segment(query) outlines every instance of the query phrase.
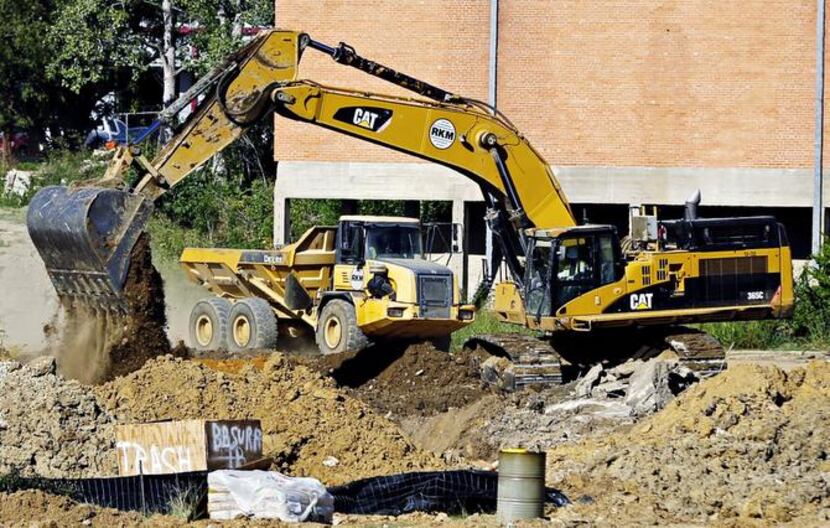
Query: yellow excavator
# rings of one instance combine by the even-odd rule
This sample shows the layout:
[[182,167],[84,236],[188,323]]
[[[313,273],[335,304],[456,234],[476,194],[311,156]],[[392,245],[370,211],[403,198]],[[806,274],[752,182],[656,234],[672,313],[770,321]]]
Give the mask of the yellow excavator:
[[[483,102],[462,97],[362,57],[349,45],[328,46],[296,31],[273,30],[262,34],[206,76],[159,117],[167,124],[186,103],[207,93],[198,110],[151,163],[134,146],[120,150],[105,178],[119,183],[125,168],[136,165],[145,176],[132,190],[116,191],[111,188],[47,189],[33,199],[28,227],[58,290],[83,277],[86,297],[117,303],[131,249],[155,200],[271,111],[289,119],[314,124],[452,168],[479,184],[487,209],[486,220],[494,235],[496,249],[479,293],[490,292],[500,269],[506,269],[510,278],[495,285],[492,306],[498,319],[536,330],[543,338],[520,336],[479,336],[471,343],[514,362],[494,374],[506,388],[562,380],[564,367],[645,354],[644,350],[671,347],[682,360],[704,372],[723,368],[723,348],[705,335],[677,324],[788,317],[794,303],[790,248],[783,226],[770,216],[708,219],[697,216],[698,195],[688,201],[683,219],[661,220],[642,211],[631,218],[631,235],[621,242],[613,225],[579,225],[550,166],[503,114]],[[321,52],[339,62],[413,92],[419,97],[407,98],[329,87],[298,78],[299,59],[310,50]]]

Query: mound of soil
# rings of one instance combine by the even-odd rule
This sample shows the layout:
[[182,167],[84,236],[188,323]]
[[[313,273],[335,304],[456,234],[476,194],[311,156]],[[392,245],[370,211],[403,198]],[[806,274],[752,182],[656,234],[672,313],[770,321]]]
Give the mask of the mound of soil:
[[49,358],[40,358],[38,369],[11,362],[0,363],[0,475],[17,469],[24,476],[38,475],[46,477],[85,477],[118,474],[114,452],[113,419],[100,406],[88,389],[75,381],[67,381],[54,373],[54,362],[49,365]]
[[126,512],[77,503],[68,498],[49,494],[34,489],[12,493],[0,493],[0,526],[42,526],[47,527],[56,526],[88,526],[108,528],[115,526],[139,526],[145,524],[149,526],[177,526],[185,524],[174,519],[164,523],[162,516],[146,517],[137,512]]
[[333,378],[339,386],[350,389],[351,394],[372,406],[381,413],[389,413],[397,417],[416,415],[430,415],[465,406],[476,401],[487,393],[482,387],[478,370],[471,365],[470,351],[450,353],[440,351],[427,343],[406,346],[380,345],[369,348],[357,354],[324,356],[316,358],[299,360]]
[[94,389],[107,410],[120,422],[172,419],[259,419],[263,423],[263,454],[275,457],[277,470],[296,476],[313,476],[330,485],[344,483],[358,478],[404,471],[442,467],[439,459],[415,448],[393,423],[373,413],[367,406],[337,389],[333,381],[306,367],[289,363],[281,354],[275,353],[259,369],[252,365],[239,365],[237,359],[222,363],[226,371],[214,369],[201,363],[167,356],[149,361],[139,370]]
[[102,311],[79,301],[72,302],[63,306],[66,319],[57,349],[60,371],[66,376],[87,383],[100,383],[133,372],[142,366],[148,359],[172,352],[165,332],[166,322],[163,282],[160,275],[152,263],[149,235],[145,233],[140,236],[134,247],[123,292],[127,307],[127,313],[123,315]]
[[584,494],[592,498],[556,513],[557,519],[570,522],[587,519],[595,523],[611,522],[618,525],[640,525],[654,523],[704,523],[764,525],[774,522],[792,522],[796,525],[821,525],[830,521],[830,462],[828,458],[828,420],[830,416],[830,363],[815,362],[787,373],[775,367],[741,364],[688,390],[660,412],[642,421],[628,432],[555,447],[548,452],[548,485],[560,486],[572,499]]

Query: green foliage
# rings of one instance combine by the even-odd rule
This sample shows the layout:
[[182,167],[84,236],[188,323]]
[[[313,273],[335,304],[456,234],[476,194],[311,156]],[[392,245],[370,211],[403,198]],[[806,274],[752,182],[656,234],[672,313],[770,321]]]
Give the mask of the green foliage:
[[702,324],[701,328],[718,340],[725,348],[759,350],[765,350],[798,347],[790,332],[790,322],[781,320],[765,320],[761,321],[726,322]]
[[81,152],[73,152],[64,150],[50,153],[45,160],[37,164],[29,164],[30,170],[34,172],[32,186],[22,196],[14,195],[8,195],[0,193],[0,206],[7,207],[22,207],[28,204],[30,200],[40,188],[52,185],[65,185],[82,180],[97,178],[103,175],[106,161],[98,161],[90,160],[86,154]]
[[45,38],[54,53],[46,69],[48,75],[76,93],[88,84],[111,80],[122,71],[128,71],[133,81],[149,66],[151,50],[158,47],[161,37],[157,24],[148,23],[154,16],[160,19],[160,10],[148,3],[137,0],[114,2],[99,0],[65,0],[58,3],[53,22]]
[[247,185],[238,178],[219,178],[205,169],[192,175],[177,186],[175,191],[164,196],[158,206],[159,213],[150,225],[155,245],[164,257],[170,259],[178,257],[184,247],[191,246],[245,248],[257,249],[271,247],[273,238],[273,184],[259,179]]
[[199,20],[200,30],[192,36],[192,43],[199,51],[198,56],[186,58],[188,65],[201,75],[213,66],[223,60],[226,56],[240,47],[242,39],[239,29],[246,24],[254,26],[272,26],[274,19],[274,2],[262,0],[248,1],[244,0],[215,2],[215,0],[181,0],[178,6],[186,12],[191,20]]
[[41,73],[49,57],[49,51],[42,41],[48,27],[49,3],[37,0],[24,1],[14,0],[0,0],[0,20],[2,20],[3,36],[0,52],[0,132],[9,133],[15,128],[25,128],[33,126],[46,111],[44,104],[48,97]]
[[316,225],[337,225],[341,211],[339,200],[314,199],[292,199],[290,203],[290,229],[291,240],[296,240],[309,228]]
[[795,289],[797,302],[792,323],[794,336],[817,343],[830,344],[830,240],[825,240],[821,250],[814,258],[813,265],[807,265],[796,283]]
[[528,329],[524,326],[507,323],[499,321],[491,311],[487,310],[481,310],[476,313],[476,319],[469,325],[457,331],[452,334],[451,349],[453,351],[461,349],[466,341],[472,337],[479,335],[506,333],[518,333],[528,335],[538,335],[535,331]]

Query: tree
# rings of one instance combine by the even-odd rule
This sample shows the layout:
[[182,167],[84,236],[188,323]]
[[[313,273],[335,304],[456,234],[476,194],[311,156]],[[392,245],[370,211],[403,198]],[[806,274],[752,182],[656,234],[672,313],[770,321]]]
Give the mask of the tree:
[[27,129],[37,124],[46,112],[45,101],[48,97],[48,90],[41,73],[47,60],[48,51],[42,40],[48,21],[49,7],[48,3],[35,0],[24,2],[17,0],[0,0],[0,17],[3,21],[2,25],[3,43],[0,47],[0,131],[3,135],[3,162],[7,165],[11,160],[11,140],[16,129]]

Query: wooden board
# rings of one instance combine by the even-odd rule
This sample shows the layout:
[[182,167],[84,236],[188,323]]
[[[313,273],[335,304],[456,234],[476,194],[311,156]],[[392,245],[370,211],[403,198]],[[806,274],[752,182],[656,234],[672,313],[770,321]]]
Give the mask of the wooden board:
[[116,427],[116,449],[120,476],[144,474],[164,474],[221,469],[233,469],[262,458],[262,435],[260,422],[256,420],[231,421],[227,420],[185,420],[177,421],[122,425]]

